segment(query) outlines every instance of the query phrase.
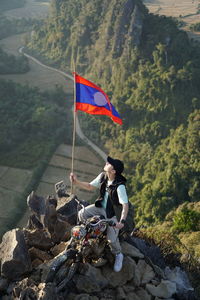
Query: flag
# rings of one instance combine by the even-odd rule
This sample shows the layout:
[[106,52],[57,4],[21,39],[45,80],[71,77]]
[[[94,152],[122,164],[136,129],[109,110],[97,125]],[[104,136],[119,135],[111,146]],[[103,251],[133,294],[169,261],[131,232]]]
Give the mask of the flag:
[[75,111],[80,110],[85,112],[89,114],[100,115],[106,115],[110,117],[113,121],[121,125],[122,125],[122,120],[114,107],[111,103],[108,97],[104,91],[93,83],[87,80],[80,76],[76,73],[74,73],[75,78],[76,92],[76,102]]

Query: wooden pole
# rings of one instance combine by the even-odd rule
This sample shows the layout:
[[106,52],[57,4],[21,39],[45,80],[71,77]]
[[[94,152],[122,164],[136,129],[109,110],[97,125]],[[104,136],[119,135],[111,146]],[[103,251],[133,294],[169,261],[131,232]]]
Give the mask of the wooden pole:
[[[74,98],[73,115],[73,121],[74,119],[73,128],[73,133],[72,150],[72,160],[71,171],[73,174],[74,170],[74,162],[75,146],[76,130],[76,88],[75,71],[75,62],[74,64]],[[73,184],[71,181],[71,195],[73,192]]]

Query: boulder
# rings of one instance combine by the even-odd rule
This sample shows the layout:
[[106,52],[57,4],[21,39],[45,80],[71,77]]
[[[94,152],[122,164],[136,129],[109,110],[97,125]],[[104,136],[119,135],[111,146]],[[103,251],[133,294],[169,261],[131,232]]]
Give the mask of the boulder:
[[166,266],[165,262],[159,247],[155,245],[153,245],[147,242],[143,239],[139,238],[136,236],[134,236],[134,234],[137,235],[137,232],[133,232],[132,237],[128,241],[131,245],[135,246],[141,253],[145,255],[145,258],[149,258],[153,264],[158,266],[162,269],[164,269]]
[[33,247],[28,250],[29,252],[30,257],[32,261],[36,259],[38,259],[42,261],[43,262],[48,261],[53,258],[53,257],[46,252],[41,250],[34,247]]
[[12,298],[10,299],[26,299],[24,300],[33,299],[37,299],[37,293],[38,289],[34,282],[30,279],[28,278],[24,278],[24,279],[14,284],[14,285],[12,288]]
[[117,290],[117,298],[115,299],[120,300],[126,300],[126,295],[123,288],[122,287],[118,287]]
[[140,298],[139,298],[135,292],[130,292],[128,295],[127,293],[126,300],[144,300]]
[[47,283],[42,283],[38,285],[38,291],[37,300],[55,300],[59,299],[56,293],[56,287],[51,283],[45,284]]
[[[58,201],[57,212],[57,213],[62,215],[66,217],[66,221],[70,224],[72,225],[76,225],[77,223],[77,219],[78,211],[80,208],[75,199],[77,198],[77,196],[73,194],[68,198],[62,198]],[[85,206],[89,205],[88,204],[87,202],[83,201],[80,202]]]
[[138,280],[136,281],[138,281],[136,285],[138,286],[141,285],[145,284],[151,281],[155,276],[155,274],[151,266],[147,264],[144,260],[139,260],[136,268],[135,277],[135,283],[137,278]]
[[42,229],[44,226],[43,222],[44,218],[45,210],[45,200],[43,197],[39,196],[36,195],[34,191],[32,191],[30,195],[27,198],[27,204],[31,212],[30,216],[28,221],[27,228],[32,229]]
[[135,291],[136,295],[140,298],[138,299],[145,300],[151,300],[151,295],[149,293],[148,294],[146,290],[140,287],[140,288]]
[[77,276],[75,281],[76,283],[76,288],[81,292],[86,292],[91,293],[95,291],[97,292],[102,290],[103,289],[108,285],[108,281],[102,274],[100,269],[94,267],[88,263],[84,264],[83,264],[81,269],[80,271],[81,275]]
[[172,270],[168,267],[166,267],[164,272],[167,279],[171,281],[176,283],[177,289],[178,294],[180,292],[192,291],[194,290],[191,285],[189,281],[188,277],[185,271],[181,270],[180,267],[176,267],[173,269]]
[[173,294],[175,294],[177,290],[176,289],[176,285],[175,283],[168,280],[161,280],[161,283],[157,286],[155,286],[151,284],[146,284],[146,289],[151,295],[166,299],[169,298],[171,298]]
[[136,264],[134,260],[130,257],[124,257],[123,266],[121,271],[119,272],[115,272],[108,266],[107,265],[102,268],[102,272],[104,276],[109,282],[109,286],[116,288],[118,286],[122,286],[132,279],[135,275],[136,269]]
[[101,270],[98,268],[93,267],[91,264],[87,263],[84,264],[82,264],[82,269],[81,267],[80,273],[92,279],[96,278],[95,279],[98,283],[102,289],[106,287],[108,285],[108,281],[107,280],[102,274]]
[[31,271],[32,269],[30,257],[28,251],[28,249],[25,242],[24,233],[22,230],[18,229],[14,229],[4,234],[0,248],[1,271],[1,274],[7,278],[11,280],[17,279],[21,276]]
[[58,244],[57,244],[53,247],[50,249],[51,254],[52,252],[53,257],[57,256],[59,254],[65,250],[69,243],[67,242],[62,242]]
[[81,275],[75,275],[73,279],[76,285],[76,287],[79,293],[89,293],[100,292],[101,290],[101,288],[97,281],[96,282],[95,278],[91,279],[92,278],[79,274]]
[[38,248],[42,250],[49,250],[54,244],[49,234],[46,230],[36,230],[38,229],[30,230],[26,229],[24,232],[25,237],[27,245],[30,247],[33,247]]
[[91,296],[87,294],[79,294],[81,295],[77,295],[72,299],[71,297],[71,300],[99,300],[99,298],[95,296]]
[[0,278],[0,294],[3,292],[5,292],[9,284],[8,279],[1,277]]
[[56,243],[63,241],[66,241],[70,239],[71,235],[71,233],[72,225],[69,224],[66,217],[61,216],[63,215],[57,214],[57,218],[55,222],[53,227],[53,231],[51,232],[51,236],[52,240]]
[[130,244],[126,242],[122,242],[121,245],[123,254],[127,256],[129,256],[135,258],[144,258],[144,256],[137,248]]
[[27,204],[32,213],[34,213],[39,217],[40,215],[44,215],[45,213],[45,199],[43,197],[39,196],[36,195],[34,191],[32,191],[30,195],[27,198]]

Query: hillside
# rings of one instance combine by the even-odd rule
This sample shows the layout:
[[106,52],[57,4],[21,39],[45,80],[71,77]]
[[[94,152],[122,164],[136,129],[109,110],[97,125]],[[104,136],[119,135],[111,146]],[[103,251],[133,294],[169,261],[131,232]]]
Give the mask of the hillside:
[[[162,16],[156,16],[149,14],[141,1],[124,0],[118,1],[110,1],[108,6],[106,1],[54,1],[52,3],[50,16],[43,27],[36,27],[29,47],[52,59],[63,68],[68,69],[73,58],[76,62],[76,70],[103,87],[122,116],[124,123],[123,128],[114,126],[105,117],[95,118],[84,115],[82,125],[90,132],[89,128],[96,127],[96,133],[91,132],[93,139],[100,140],[101,144],[111,153],[124,159],[129,180],[129,191],[132,200],[137,206],[137,221],[143,224],[163,220],[166,214],[173,208],[186,201],[198,201],[199,171],[199,117],[200,100],[199,96],[200,58],[199,46],[192,43],[184,32],[178,29],[175,20]],[[194,159],[188,160],[186,155],[194,155]],[[190,129],[194,137],[190,139]],[[187,171],[183,172],[186,168],[185,163],[187,161]],[[176,165],[177,169],[174,175]]]

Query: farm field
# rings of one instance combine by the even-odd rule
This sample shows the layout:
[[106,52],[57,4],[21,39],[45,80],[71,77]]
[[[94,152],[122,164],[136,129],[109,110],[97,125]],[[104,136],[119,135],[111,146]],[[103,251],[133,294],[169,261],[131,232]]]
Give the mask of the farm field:
[[0,166],[0,226],[1,224],[0,231],[0,236],[7,228],[9,221],[18,210],[19,212],[19,204],[16,200],[17,198],[21,196],[24,191],[25,188],[29,185],[32,175],[32,171],[28,170],[24,170],[20,169],[7,167],[3,166]]
[[[71,185],[69,180],[69,176],[71,171],[71,153],[72,149],[71,145],[62,144],[58,147],[53,156],[49,164],[44,173],[37,189],[36,194],[45,198],[49,195],[55,195],[55,183],[63,180],[67,187],[68,192],[70,193]],[[84,146],[76,146],[75,149],[74,172],[80,180],[86,181],[90,181],[93,179],[102,171],[103,161],[90,150]],[[74,186],[73,193],[77,195],[79,199],[90,201],[96,197],[98,193],[83,190]],[[18,224],[19,227],[23,227],[27,222],[29,215],[28,209],[25,214]]]
[[186,23],[184,27],[181,28],[187,32],[189,37],[200,41],[200,33],[193,33],[189,31],[189,26],[192,24],[200,22],[200,12],[199,14],[200,6],[200,0],[149,0],[145,0],[144,3],[148,9],[150,13],[158,14],[160,15],[171,16],[179,19]]
[[[72,147],[69,145],[65,145],[63,144],[58,147],[51,160],[43,176],[36,192],[39,195],[46,196],[49,194],[55,194],[54,186],[56,182],[63,180],[67,186],[70,193],[70,187],[69,175],[71,171],[71,151]],[[101,172],[103,163],[91,150],[84,146],[77,146],[75,148],[74,171],[77,175],[80,180],[90,181],[94,178]],[[86,200],[90,200],[93,193],[76,188],[75,191],[78,197]]]
[[[65,92],[73,91],[73,82],[66,77],[52,70],[47,69],[33,61],[29,60],[30,67],[30,71],[24,74],[18,74],[0,75],[0,78],[7,80],[12,80],[18,83],[23,84],[28,84],[37,87],[41,90],[49,90],[53,89],[57,85],[62,86]],[[8,53],[16,56],[20,55],[18,50],[23,44],[23,40],[24,34],[19,34],[14,36],[13,36],[0,40],[0,46]],[[73,102],[73,99],[67,100]]]
[[42,1],[44,2],[31,0],[26,0],[26,3],[24,7],[15,9],[9,10],[4,13],[8,18],[43,18],[46,16],[47,16],[49,9],[49,2],[51,1]]

